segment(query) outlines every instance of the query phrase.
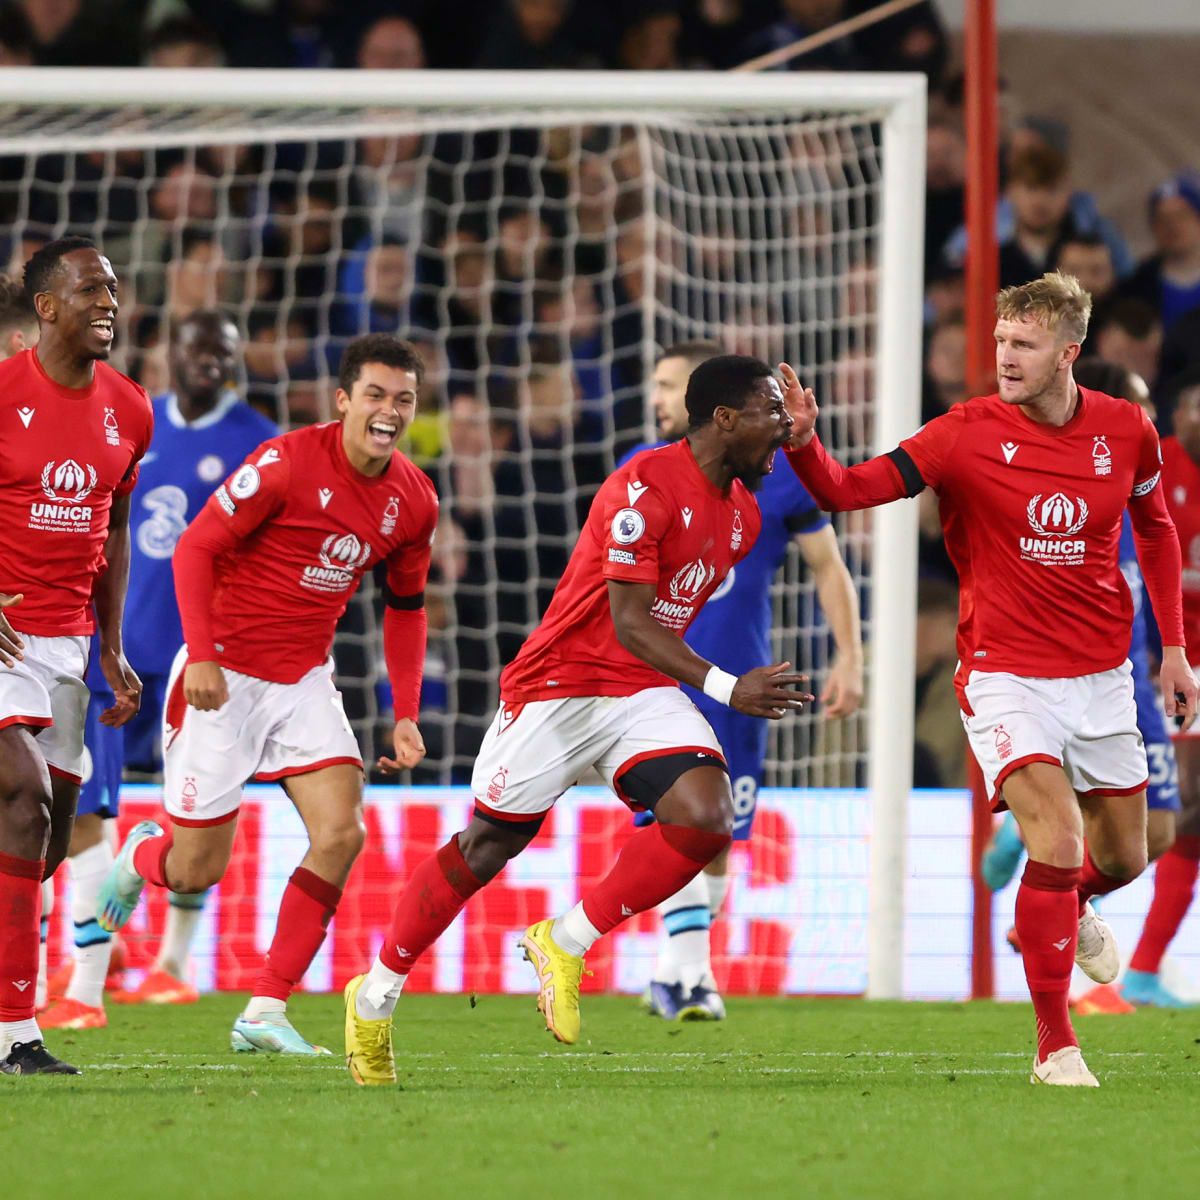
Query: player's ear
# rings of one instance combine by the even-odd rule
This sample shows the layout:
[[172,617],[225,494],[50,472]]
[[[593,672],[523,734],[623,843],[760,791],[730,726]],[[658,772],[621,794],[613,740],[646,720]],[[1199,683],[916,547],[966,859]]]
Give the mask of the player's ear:
[[49,292],[38,292],[34,298],[34,307],[40,322],[52,323],[56,320],[57,310],[56,296]]
[[334,399],[336,408],[338,412],[344,415],[348,410],[350,403],[350,396],[345,390],[340,387],[336,390]]
[[1073,365],[1078,358],[1081,352],[1081,343],[1076,343],[1072,342],[1066,344],[1061,351],[1060,364],[1064,368]]

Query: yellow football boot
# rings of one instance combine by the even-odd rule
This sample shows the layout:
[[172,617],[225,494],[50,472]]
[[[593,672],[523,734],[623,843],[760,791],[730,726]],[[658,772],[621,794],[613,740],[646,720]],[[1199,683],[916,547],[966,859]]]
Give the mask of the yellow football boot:
[[362,1018],[357,1013],[355,1001],[359,990],[367,978],[359,974],[348,982],[344,990],[345,1014],[345,1046],[347,1067],[356,1083],[365,1086],[374,1086],[397,1083],[392,1042],[392,1022],[390,1018],[374,1020]]
[[552,918],[533,925],[527,929],[520,942],[525,957],[537,971],[539,983],[538,1008],[544,1016],[547,1027],[558,1041],[569,1045],[578,1042],[580,1030],[579,993],[581,978],[584,972],[584,959],[569,954],[556,944],[551,936]]

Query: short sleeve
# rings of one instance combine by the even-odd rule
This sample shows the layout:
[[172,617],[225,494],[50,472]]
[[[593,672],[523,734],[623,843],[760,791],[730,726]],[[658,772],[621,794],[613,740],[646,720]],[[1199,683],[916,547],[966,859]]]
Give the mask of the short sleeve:
[[784,492],[782,510],[785,528],[792,534],[814,533],[829,524],[829,518],[821,509],[793,471],[788,471],[781,477],[787,481],[783,485]]
[[142,389],[141,399],[145,407],[145,418],[143,432],[135,448],[127,471],[114,489],[114,496],[121,497],[128,495],[135,489],[140,471],[140,463],[148,450],[152,440],[154,427],[153,409],[148,394]]
[[648,488],[635,498],[628,496],[625,477],[619,473],[609,480],[596,499],[600,509],[601,566],[603,578],[632,583],[658,583],[660,546],[672,527],[673,515],[654,488]]
[[393,549],[387,560],[387,586],[395,596],[404,597],[419,595],[425,590],[431,563],[432,549],[438,520],[439,508],[437,498],[431,486],[426,488],[426,511],[417,525],[413,536]]
[[[937,490],[945,478],[953,452],[965,425],[965,405],[960,404],[952,407],[945,413],[928,422],[912,436],[900,442],[898,452],[909,459],[925,485]],[[902,461],[897,463],[903,477],[906,470]],[[914,494],[910,481],[906,480],[910,493]]]
[[1157,431],[1144,410],[1139,405],[1137,409],[1141,424],[1137,464],[1130,499],[1137,499],[1149,495],[1160,484],[1162,469],[1162,453]]
[[282,508],[287,493],[290,477],[290,460],[278,442],[266,442],[257,447],[246,459],[217,489],[205,506],[219,517],[223,526],[239,538],[246,537]]

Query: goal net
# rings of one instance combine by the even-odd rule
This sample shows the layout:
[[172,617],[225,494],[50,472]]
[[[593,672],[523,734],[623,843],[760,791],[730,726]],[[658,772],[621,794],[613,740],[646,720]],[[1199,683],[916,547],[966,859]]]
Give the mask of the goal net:
[[[245,340],[242,393],[285,428],[330,417],[339,352],[362,332],[399,331],[418,343],[429,369],[407,451],[436,481],[443,507],[429,592],[430,637],[421,723],[429,753],[413,783],[463,783],[496,702],[498,675],[546,607],[598,485],[625,451],[656,436],[646,401],[655,354],[673,342],[709,338],[731,350],[794,363],[821,399],[823,440],[843,462],[859,461],[916,427],[924,84],[909,77],[534,74],[5,71],[0,78],[0,214],[11,271],[43,240],[69,232],[93,236],[112,260],[123,287],[115,363],[156,393],[166,389],[166,340],[172,318],[218,303],[236,318]],[[912,516],[892,513],[837,518],[836,530],[863,604],[871,708],[846,722],[824,722],[819,710],[772,726],[769,785],[873,788],[875,841],[899,840],[911,732]],[[390,732],[375,587],[366,586],[351,605],[335,642],[340,685],[369,762]],[[806,668],[819,692],[832,655],[832,637],[794,547],[774,589],[776,654]],[[893,892],[901,864],[889,850]]]

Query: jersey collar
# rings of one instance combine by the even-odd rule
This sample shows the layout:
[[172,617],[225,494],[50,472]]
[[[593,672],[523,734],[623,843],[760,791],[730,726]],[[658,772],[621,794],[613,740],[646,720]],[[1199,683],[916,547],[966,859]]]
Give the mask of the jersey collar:
[[172,391],[164,394],[163,399],[167,418],[174,427],[182,429],[199,430],[209,428],[219,423],[240,400],[238,393],[232,389],[224,389],[220,394],[217,402],[211,410],[195,420],[190,422],[183,417],[179,407],[177,394]]

